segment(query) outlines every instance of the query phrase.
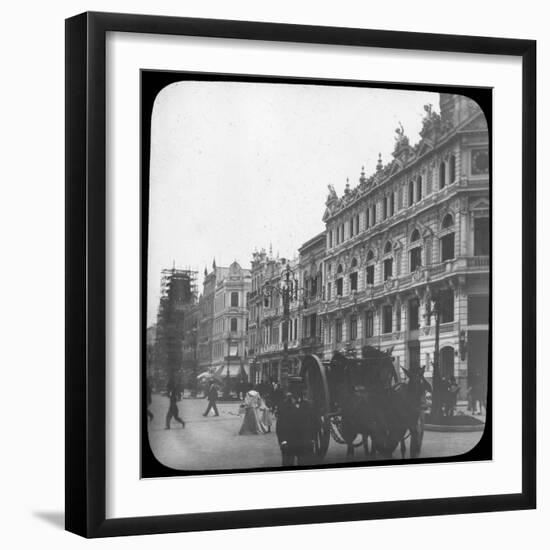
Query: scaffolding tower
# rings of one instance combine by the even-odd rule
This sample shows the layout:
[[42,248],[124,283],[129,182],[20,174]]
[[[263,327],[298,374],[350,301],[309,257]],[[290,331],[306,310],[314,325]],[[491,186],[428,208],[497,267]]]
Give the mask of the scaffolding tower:
[[156,335],[157,357],[159,362],[160,372],[164,379],[160,382],[163,387],[171,389],[179,383],[183,361],[184,319],[187,309],[197,301],[197,272],[188,268],[179,270],[174,267],[170,269],[163,269],[161,273],[161,285],[160,300],[157,319],[157,331]]

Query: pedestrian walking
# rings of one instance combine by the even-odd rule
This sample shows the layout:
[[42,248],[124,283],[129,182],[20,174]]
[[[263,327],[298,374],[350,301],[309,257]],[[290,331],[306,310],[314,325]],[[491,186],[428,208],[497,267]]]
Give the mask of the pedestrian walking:
[[208,400],[208,405],[205,412],[203,414],[204,417],[206,417],[212,408],[214,410],[215,416],[219,416],[219,414],[216,403],[218,399],[218,392],[214,383],[211,383],[208,391],[205,396]]
[[267,433],[270,429],[271,424],[265,424],[263,420],[267,420],[265,413],[267,409],[265,403],[259,393],[253,389],[247,392],[242,408],[240,408],[244,414],[243,421],[238,435],[255,435]]
[[303,396],[303,391],[300,385],[293,384],[283,403],[279,407],[276,428],[276,432],[282,456],[282,465],[287,466],[312,464],[314,457],[314,443],[316,435],[316,421],[312,406]]
[[272,380],[269,386],[269,393],[267,398],[268,404],[274,416],[278,413],[278,410],[282,403],[284,399],[284,393],[282,389],[276,380]]
[[169,398],[169,406],[168,411],[166,417],[166,422],[165,429],[170,429],[171,420],[173,419],[180,423],[184,429],[186,423],[180,418],[179,413],[178,405],[177,404],[180,399],[180,392],[174,386],[169,392],[168,396]]

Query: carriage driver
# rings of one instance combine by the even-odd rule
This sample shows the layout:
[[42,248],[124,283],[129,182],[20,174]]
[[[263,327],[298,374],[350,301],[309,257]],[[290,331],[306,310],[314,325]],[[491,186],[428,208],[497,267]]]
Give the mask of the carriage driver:
[[312,405],[304,397],[304,386],[300,377],[292,377],[289,381],[289,390],[284,401],[280,406],[277,420],[276,431],[282,455],[282,466],[307,465],[313,463],[314,455],[314,446],[317,430],[317,422]]

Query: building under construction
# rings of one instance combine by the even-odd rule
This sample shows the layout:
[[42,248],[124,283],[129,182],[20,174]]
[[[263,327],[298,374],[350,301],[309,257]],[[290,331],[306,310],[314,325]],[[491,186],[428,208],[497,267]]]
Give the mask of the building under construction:
[[158,372],[162,379],[157,381],[157,387],[167,387],[179,382],[183,361],[184,321],[186,311],[197,301],[197,272],[190,269],[177,269],[174,265],[173,269],[164,269],[161,273],[161,289],[156,331],[156,341],[158,368]]

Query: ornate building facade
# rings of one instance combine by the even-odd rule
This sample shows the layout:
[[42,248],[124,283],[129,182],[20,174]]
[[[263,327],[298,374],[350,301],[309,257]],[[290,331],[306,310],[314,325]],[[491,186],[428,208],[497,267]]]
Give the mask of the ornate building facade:
[[218,283],[222,281],[227,274],[228,268],[221,267],[217,267],[215,261],[213,261],[212,270],[209,274],[205,268],[203,284],[203,291],[199,299],[198,326],[198,352],[199,372],[204,372],[209,371],[213,360],[213,340],[214,318],[214,301],[216,290]]
[[282,293],[275,291],[269,293],[269,289],[278,288],[282,290],[285,284],[284,275],[288,268],[293,275],[298,278],[298,266],[296,261],[276,258],[262,250],[253,254],[251,265],[251,290],[248,296],[249,330],[248,334],[249,348],[250,380],[253,384],[275,380],[284,384],[289,374],[298,374],[300,366],[298,354],[300,346],[301,322],[298,295],[289,302],[287,332],[287,349],[285,358],[284,340],[285,336],[285,315]]
[[248,370],[247,353],[248,339],[247,335],[248,325],[247,295],[251,287],[251,281],[250,270],[244,269],[235,261],[227,268],[223,268],[217,278],[213,295],[213,305],[211,347],[211,370],[220,376],[243,377]]
[[325,240],[326,242],[325,232],[322,232],[306,242],[299,248],[299,277],[303,298],[299,312],[299,324],[301,331],[300,347],[303,354],[312,353],[319,355],[323,353],[322,325],[319,310],[324,298],[324,261],[326,253]]
[[440,115],[427,105],[419,144],[411,145],[402,127],[396,130],[393,158],[386,166],[379,157],[376,172],[368,178],[362,173],[357,187],[351,189],[348,185],[340,198],[330,186],[323,220],[326,226],[324,258],[322,262],[323,298],[317,314],[321,320],[324,357],[328,358],[335,349],[360,351],[364,344],[392,350],[398,372],[400,366],[426,366],[428,378],[432,373],[435,342],[435,323],[430,309],[436,296],[440,311],[440,364],[442,376],[456,376],[464,394],[473,376],[486,377],[489,349],[490,259],[490,198],[488,130],[485,117],[476,103],[461,95],[440,94]]

